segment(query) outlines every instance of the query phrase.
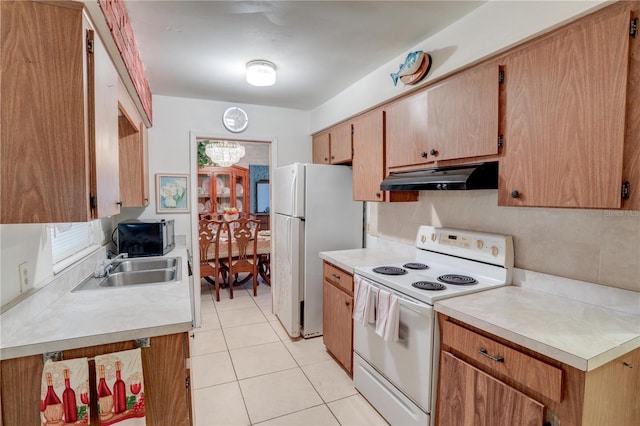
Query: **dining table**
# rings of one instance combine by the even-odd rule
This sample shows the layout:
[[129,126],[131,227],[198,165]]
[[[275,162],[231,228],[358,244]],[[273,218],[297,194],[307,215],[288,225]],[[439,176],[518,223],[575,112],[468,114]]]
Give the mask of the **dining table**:
[[[270,260],[271,238],[271,234],[270,230],[262,230],[258,232],[257,250],[258,264],[258,271],[259,275],[267,285],[271,286],[270,275]],[[221,261],[229,258],[228,247],[228,233],[222,232],[219,238],[219,251],[218,256]],[[231,247],[232,253],[232,257],[238,257],[239,251],[236,240],[232,239]],[[212,244],[209,248],[206,258],[213,260],[215,259],[215,245]],[[253,254],[253,246],[251,243],[247,250],[249,256]],[[246,282],[252,276],[249,276],[235,284],[241,284]]]

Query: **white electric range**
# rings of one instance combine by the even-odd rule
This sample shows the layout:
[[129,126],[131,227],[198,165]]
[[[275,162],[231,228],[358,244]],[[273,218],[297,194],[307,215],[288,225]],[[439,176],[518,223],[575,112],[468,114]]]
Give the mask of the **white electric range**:
[[429,425],[435,400],[431,393],[436,389],[437,364],[439,343],[433,304],[438,300],[490,289],[510,284],[514,261],[513,241],[511,236],[425,226],[421,226],[417,234],[415,256],[404,262],[354,268],[356,281],[362,280],[375,288],[383,289],[397,296],[399,308],[399,337],[397,341],[385,340],[375,333],[375,323],[363,324],[354,320],[354,382],[357,389],[392,425]]

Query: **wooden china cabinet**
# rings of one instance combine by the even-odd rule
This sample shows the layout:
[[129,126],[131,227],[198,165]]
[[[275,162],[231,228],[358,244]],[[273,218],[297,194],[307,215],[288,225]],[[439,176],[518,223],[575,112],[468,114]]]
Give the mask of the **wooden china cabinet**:
[[198,213],[223,213],[225,208],[236,207],[240,212],[249,211],[249,169],[234,165],[229,167],[222,167],[206,166],[199,169],[198,176]]

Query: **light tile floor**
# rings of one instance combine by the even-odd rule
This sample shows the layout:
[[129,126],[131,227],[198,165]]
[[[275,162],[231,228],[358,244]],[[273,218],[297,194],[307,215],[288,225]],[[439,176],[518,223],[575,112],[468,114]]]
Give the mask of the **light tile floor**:
[[258,296],[254,298],[250,283],[234,289],[234,300],[229,299],[228,289],[221,289],[221,302],[214,302],[212,288],[204,279],[201,286],[202,327],[191,332],[191,378],[195,425],[388,425],[385,421],[355,389],[350,378],[327,353],[321,338],[291,340],[273,313],[270,288],[262,283],[258,288]]

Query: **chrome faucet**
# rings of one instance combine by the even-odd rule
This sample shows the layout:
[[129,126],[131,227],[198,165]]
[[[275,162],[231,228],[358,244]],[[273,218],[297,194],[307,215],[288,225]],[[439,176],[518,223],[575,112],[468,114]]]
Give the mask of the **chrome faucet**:
[[107,277],[110,273],[113,268],[113,263],[119,259],[123,259],[128,257],[128,253],[121,253],[115,257],[109,260],[109,258],[97,266],[94,272],[94,277],[99,278]]

